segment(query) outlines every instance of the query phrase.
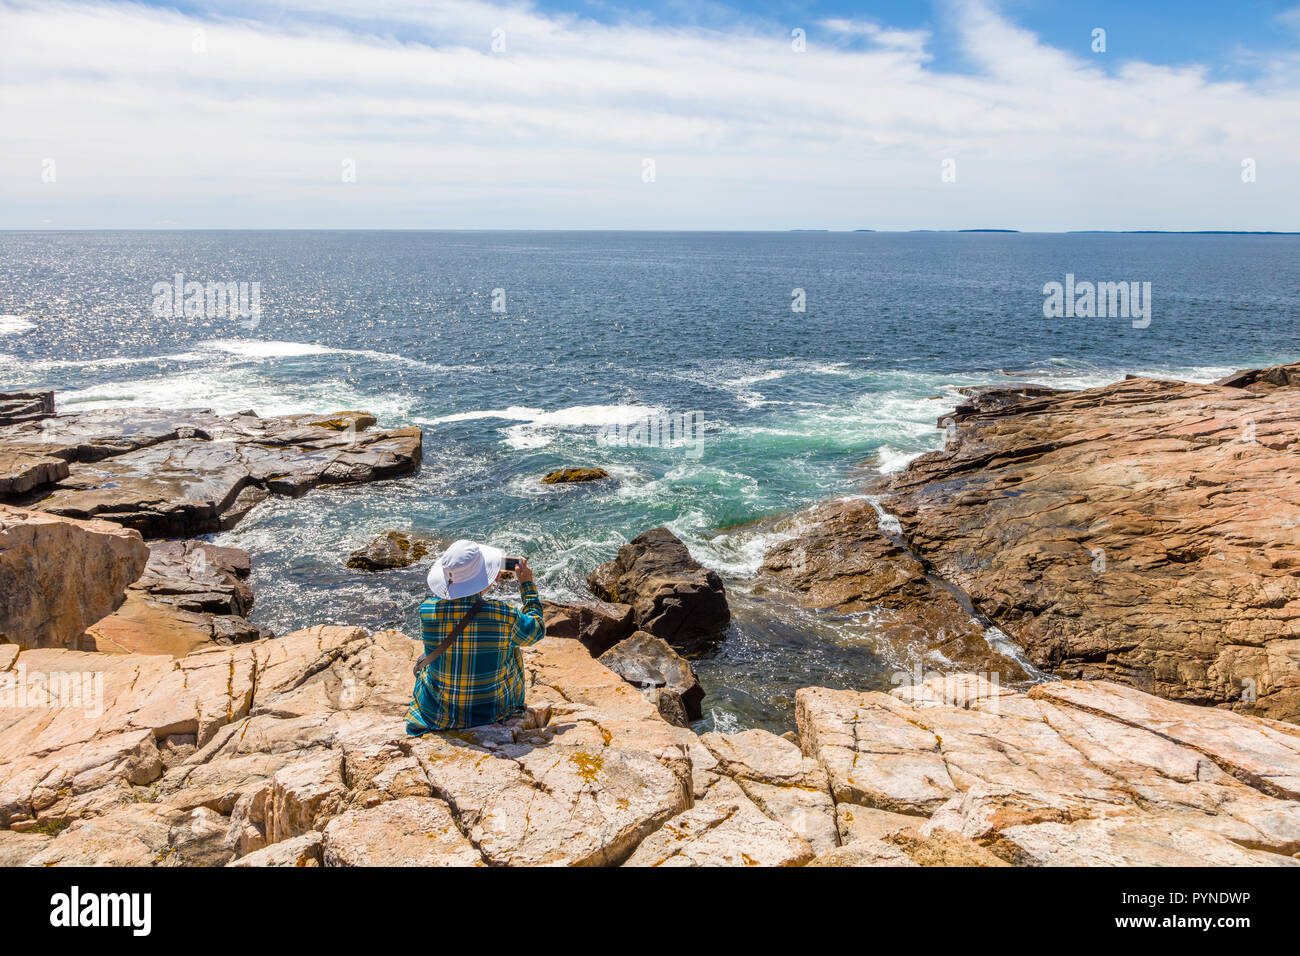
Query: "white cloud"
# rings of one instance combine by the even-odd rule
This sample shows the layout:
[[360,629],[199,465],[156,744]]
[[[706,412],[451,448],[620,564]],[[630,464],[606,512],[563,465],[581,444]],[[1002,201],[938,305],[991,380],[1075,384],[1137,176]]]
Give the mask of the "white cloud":
[[[941,73],[929,63],[928,34],[846,19],[810,25],[808,52],[794,53],[787,28],[736,30],[637,23],[603,24],[520,5],[292,0],[271,19],[251,5],[204,17],[132,4],[0,2],[0,117],[7,142],[0,156],[0,226],[151,226],[167,222],[193,226],[760,228],[809,227],[1294,228],[1300,205],[1300,93],[1279,68],[1260,86],[1212,81],[1204,69],[1174,69],[1130,61],[1114,72],[1047,46],[980,0],[954,3],[953,24],[976,73]],[[1258,183],[1240,182],[1240,161],[1249,155],[1258,163]],[[940,182],[940,162],[956,159],[957,182]],[[358,182],[341,182],[343,159],[356,160]],[[642,159],[656,159],[656,182],[641,181]],[[57,182],[40,181],[45,158],[57,161]],[[491,33],[505,29],[506,53],[491,52]],[[195,29],[202,29],[206,52],[192,51]]]
[[912,30],[886,29],[873,22],[840,18],[830,18],[820,21],[819,25],[831,33],[843,36],[868,38],[880,46],[894,48],[907,51],[927,59],[924,50],[930,39],[930,32],[926,30]]

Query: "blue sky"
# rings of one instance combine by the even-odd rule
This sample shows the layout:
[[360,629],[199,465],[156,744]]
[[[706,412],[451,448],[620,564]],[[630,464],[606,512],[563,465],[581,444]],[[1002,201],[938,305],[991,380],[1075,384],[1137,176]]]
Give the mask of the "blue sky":
[[[1098,26],[1107,30],[1110,51],[1120,58],[1138,57],[1160,65],[1206,64],[1223,77],[1249,78],[1257,68],[1250,62],[1255,54],[1295,50],[1296,32],[1287,25],[1286,14],[1298,5],[1284,0],[1140,0],[1098,0],[1084,3],[1041,0],[1022,0],[1001,5],[1010,17],[1056,48],[1091,54],[1091,31]],[[932,31],[935,68],[960,72],[970,67],[955,37],[947,30],[942,5],[904,0],[881,2],[788,2],[764,0],[758,2],[638,4],[589,0],[540,3],[538,7],[607,22],[639,18],[665,25],[693,24],[719,27],[767,20],[775,24],[814,23],[825,18],[865,18],[896,27]]]
[[[939,0],[935,3],[687,2],[644,5],[602,0],[415,0],[135,3],[112,0],[0,0],[0,228],[970,228],[1300,229],[1300,2],[1050,3],[1037,0]],[[1091,49],[1094,28],[1105,29],[1105,52]],[[801,50],[790,39],[796,27],[807,35]]]

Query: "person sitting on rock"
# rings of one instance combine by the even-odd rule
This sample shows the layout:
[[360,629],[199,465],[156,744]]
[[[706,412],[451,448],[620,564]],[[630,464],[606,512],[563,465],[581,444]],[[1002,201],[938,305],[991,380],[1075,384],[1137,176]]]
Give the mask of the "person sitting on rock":
[[413,698],[407,713],[406,733],[417,736],[436,730],[458,729],[496,722],[517,714],[523,709],[525,690],[520,648],[536,643],[544,636],[543,610],[530,568],[524,558],[511,559],[523,600],[522,610],[504,601],[487,599],[483,594],[497,578],[507,560],[501,549],[458,539],[441,554],[428,575],[428,585],[434,596],[422,602],[419,611],[425,655],[416,665]]

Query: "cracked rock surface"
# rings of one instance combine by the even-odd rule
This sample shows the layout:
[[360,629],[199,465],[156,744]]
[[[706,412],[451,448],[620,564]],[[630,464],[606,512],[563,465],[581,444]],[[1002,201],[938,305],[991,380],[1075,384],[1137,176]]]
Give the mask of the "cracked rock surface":
[[1300,731],[1288,724],[1164,700],[1120,685],[1076,681],[1043,684],[1024,694],[966,675],[938,678],[888,694],[807,688],[798,698],[799,744],[762,730],[699,735],[663,720],[654,704],[572,639],[548,638],[525,651],[528,702],[524,713],[500,724],[411,738],[403,730],[417,643],[396,632],[321,625],[277,639],[200,650],[183,657],[0,647],[0,680],[41,675],[61,686],[83,686],[81,675],[100,675],[101,696],[59,708],[0,700],[0,861],[9,864],[314,866],[415,865],[718,865],[1295,864],[1300,847]]

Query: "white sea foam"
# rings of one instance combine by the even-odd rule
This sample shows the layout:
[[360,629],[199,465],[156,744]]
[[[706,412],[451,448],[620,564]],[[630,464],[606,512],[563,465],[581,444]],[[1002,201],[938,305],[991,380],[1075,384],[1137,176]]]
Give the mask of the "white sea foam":
[[317,344],[267,340],[220,339],[222,340],[209,340],[199,343],[200,347],[252,359],[265,358],[281,358],[328,354],[335,353],[339,350]]
[[286,359],[334,356],[361,359],[387,365],[400,365],[435,372],[456,372],[475,371],[477,367],[470,365],[450,366],[429,362],[403,355],[367,349],[353,349],[333,347],[318,344],[287,341],[247,339],[215,339],[199,342],[197,347],[214,352],[223,353],[235,360],[258,362]]
[[1056,388],[1083,389],[1095,388],[1111,384],[1122,379],[1129,374],[1152,378],[1207,383],[1228,375],[1237,370],[1240,366],[1203,366],[1139,365],[1119,369],[1100,366],[1086,360],[1063,357],[1050,358],[1046,367],[1011,370],[1010,374],[1016,380],[1033,381]]
[[734,714],[728,711],[711,708],[709,717],[713,731],[724,734],[737,733],[743,729],[740,719]]
[[985,629],[983,635],[991,650],[1017,662],[1028,675],[1036,680],[1047,681],[1057,679],[1037,669],[1026,655],[1023,649],[1012,641],[1001,629],[993,625],[989,625]]
[[204,370],[203,374],[186,373],[98,385],[58,392],[55,401],[61,406],[118,407],[209,408],[223,415],[251,408],[262,415],[312,414],[336,411],[342,408],[363,408],[375,414],[386,423],[408,420],[414,398],[404,394],[385,392],[380,394],[361,392],[342,382],[320,379],[299,385],[282,382],[267,382],[236,369],[218,368]]
[[756,408],[761,406],[793,404],[783,399],[771,399],[753,387],[766,382],[774,382],[792,375],[819,376],[852,376],[861,374],[846,362],[820,362],[792,359],[747,361],[734,360],[699,369],[683,369],[673,373],[676,377],[694,384],[730,392],[738,403],[747,408]]
[[432,425],[484,419],[497,419],[532,422],[544,414],[544,410],[520,406],[512,406],[505,409],[480,410],[449,414],[434,418],[420,418],[414,419],[417,423]]
[[[711,533],[708,517],[698,512],[683,517],[667,524],[687,544],[693,555],[705,565],[741,582],[754,577],[768,553],[776,545],[797,538],[813,529],[812,515],[826,505],[823,501],[774,521],[751,524],[720,533]],[[854,494],[833,498],[835,502],[870,500],[868,496]]]
[[880,501],[879,497],[874,495],[866,495],[862,497],[869,502],[877,514],[879,528],[886,533],[902,536],[903,530],[898,517],[886,511]]
[[913,460],[921,455],[925,451],[897,451],[883,444],[877,451],[877,469],[882,474],[891,474],[903,470]]
[[517,450],[531,450],[549,445],[564,431],[614,426],[633,425],[640,421],[664,414],[663,407],[636,404],[622,405],[579,405],[548,412],[544,411],[519,424],[502,429],[505,445]]
[[35,323],[29,320],[13,314],[0,314],[0,335],[16,335],[36,328]]
[[28,364],[28,368],[37,371],[50,371],[70,369],[90,371],[145,364],[187,363],[207,361],[207,357],[199,353],[186,352],[162,355],[142,356],[111,356],[89,359],[65,359],[37,360]]

